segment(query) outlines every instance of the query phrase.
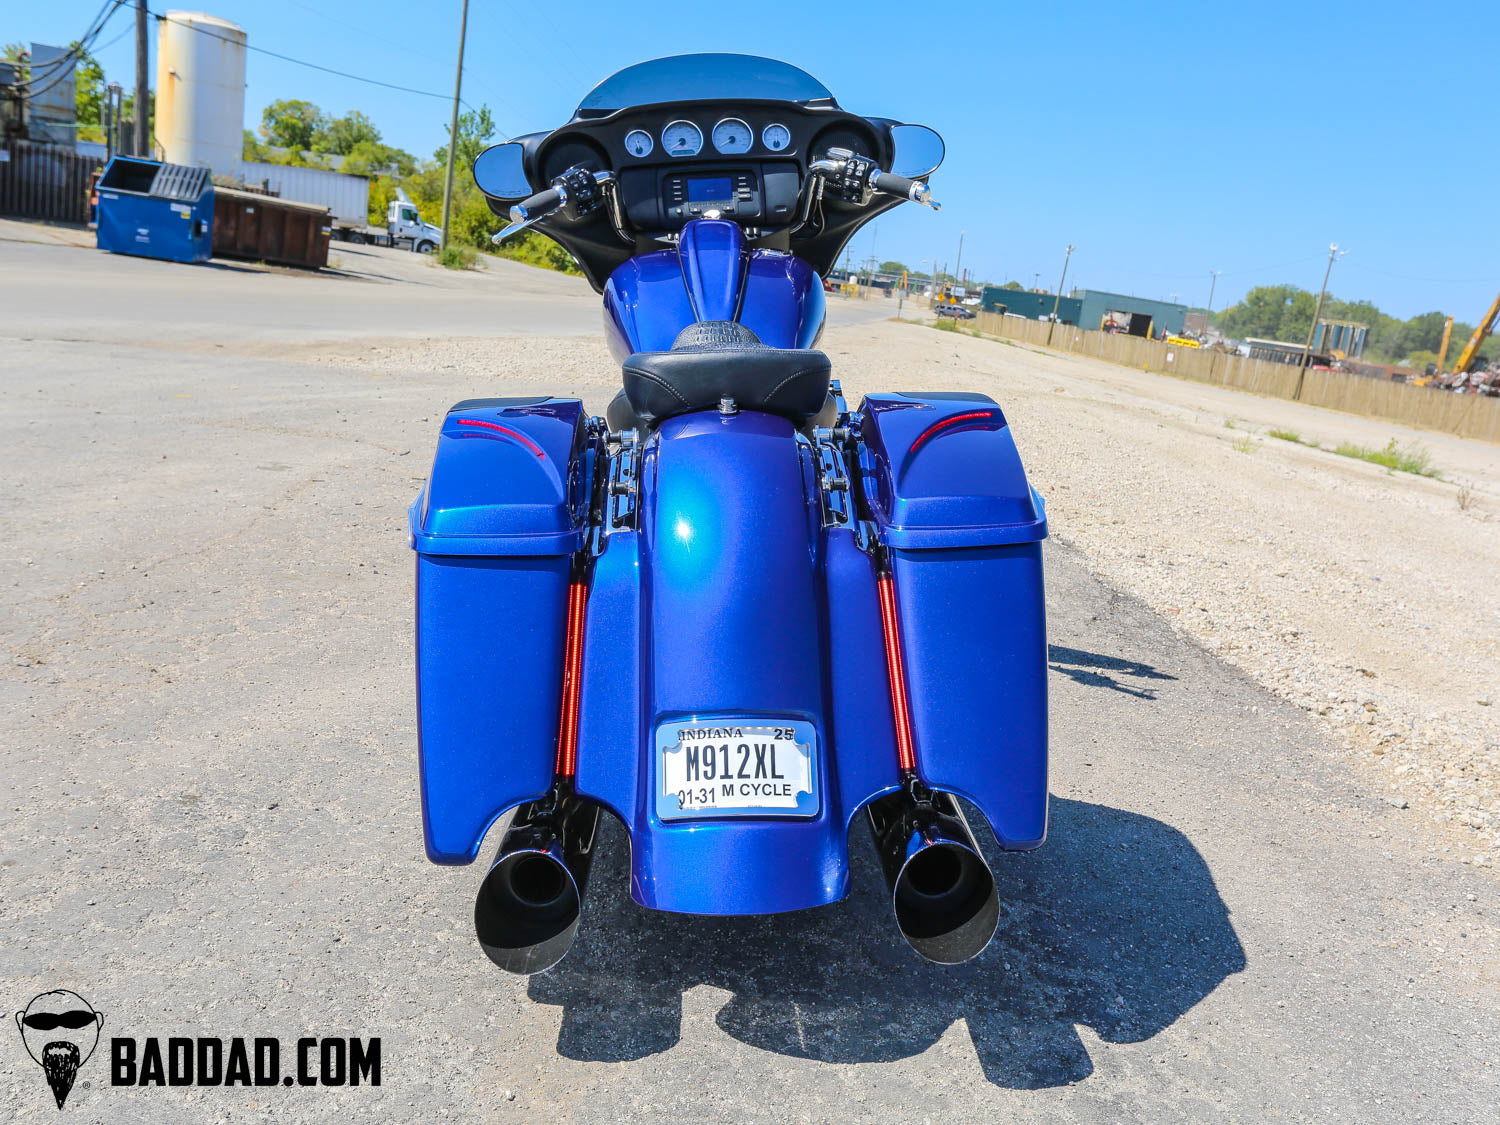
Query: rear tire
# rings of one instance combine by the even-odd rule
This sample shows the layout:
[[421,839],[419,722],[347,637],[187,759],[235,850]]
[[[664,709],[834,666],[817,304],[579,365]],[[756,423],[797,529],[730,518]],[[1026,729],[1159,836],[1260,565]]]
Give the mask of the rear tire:
[[353,232],[348,235],[348,240],[351,244],[358,245],[362,245],[366,243],[366,238],[364,234],[359,232]]

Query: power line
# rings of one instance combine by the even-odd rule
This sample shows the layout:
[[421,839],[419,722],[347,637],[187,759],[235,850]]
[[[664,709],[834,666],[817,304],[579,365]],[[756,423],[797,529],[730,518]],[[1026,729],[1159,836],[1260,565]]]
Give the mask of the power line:
[[[407,87],[345,72],[256,46],[244,43],[244,49],[348,79],[412,94],[449,101],[451,95]],[[220,35],[207,28],[173,19],[164,14],[151,11],[160,20],[173,23],[227,42],[239,42],[227,36]]]
[[[67,52],[36,67],[30,67],[27,80],[20,84],[26,91],[23,95],[24,99],[33,100],[48,92],[64,82],[74,73],[74,65],[81,56],[99,35],[125,0],[113,0],[113,5],[106,14],[104,5],[84,34]],[[40,68],[49,74],[55,70],[57,76],[40,89],[30,89],[37,80],[36,74]],[[105,0],[106,6],[111,0]]]

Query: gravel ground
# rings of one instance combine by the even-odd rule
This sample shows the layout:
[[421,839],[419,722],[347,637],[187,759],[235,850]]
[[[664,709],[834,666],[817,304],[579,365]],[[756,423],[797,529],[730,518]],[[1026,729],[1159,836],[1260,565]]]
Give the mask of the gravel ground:
[[[1344,748],[1379,779],[1392,803],[1454,830],[1442,844],[1462,863],[1500,862],[1500,589],[1486,579],[1500,568],[1500,447],[1248,395],[997,341],[882,320],[832,327],[824,341],[851,401],[889,382],[868,372],[901,370],[901,387],[984,390],[1005,406],[1029,472],[1048,501],[1052,535],[1079,548],[1097,573],[1151,605],[1182,631],[1283,698],[1322,718]],[[318,362],[396,371],[483,369],[495,353],[491,340],[452,338],[389,342],[363,351],[313,345],[305,355]],[[521,367],[557,371],[590,391],[590,407],[600,411],[618,385],[602,342],[562,338],[506,345]],[[1381,446],[1392,437],[1431,451],[1444,481],[1388,472],[1371,464],[1266,435],[1269,428],[1293,429],[1306,441]],[[889,311],[874,302],[855,311],[865,316]]]
[[[868,843],[852,839],[853,892],[841,905],[772,919],[691,919],[643,911],[628,900],[625,840],[606,829],[574,955],[531,981],[498,974],[477,949],[468,920],[480,868],[434,868],[422,858],[416,789],[406,508],[427,471],[437,417],[449,401],[484,393],[581,393],[598,409],[618,378],[597,340],[598,303],[575,283],[516,267],[436,280],[408,257],[374,253],[363,277],[334,279],[172,266],[7,241],[0,234],[0,439],[8,536],[0,546],[0,996],[14,1010],[45,988],[74,987],[105,1013],[106,1036],[381,1035],[385,1082],[344,1090],[112,1088],[104,1060],[89,1061],[66,1109],[76,1121],[722,1121],[1469,1122],[1492,1119],[1500,1094],[1494,997],[1500,985],[1500,880],[1443,856],[1460,837],[1388,802],[1385,779],[1330,741],[1328,720],[1277,698],[1189,635],[1181,620],[1126,592],[1137,549],[1119,567],[1086,543],[1069,450],[1105,471],[1132,472],[1119,432],[1179,472],[1197,472],[1270,464],[1279,452],[1236,453],[1204,389],[1031,353],[881,321],[882,306],[836,306],[827,345],[844,372],[901,369],[916,387],[984,382],[1008,407],[1059,534],[1046,551],[1054,792],[1049,843],[1027,856],[994,856],[1005,916],[991,950],[954,972],[919,965],[895,935]],[[13,1036],[0,1043],[0,1117],[55,1121],[52,1097]],[[1274,406],[1230,396],[1245,423]],[[1440,465],[1461,465],[1466,452],[1432,440]],[[1141,541],[1126,518],[1099,537]]]

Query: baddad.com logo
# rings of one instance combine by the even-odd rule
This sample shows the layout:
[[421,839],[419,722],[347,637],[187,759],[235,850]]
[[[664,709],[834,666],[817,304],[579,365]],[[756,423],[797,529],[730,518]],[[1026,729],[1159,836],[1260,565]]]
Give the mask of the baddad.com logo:
[[[381,1084],[381,1038],[300,1036],[289,1054],[293,1069],[282,1073],[282,1041],[273,1037],[169,1037],[112,1037],[109,1046],[109,1085],[113,1087],[251,1086],[342,1087]],[[78,993],[67,990],[55,990],[39,994],[15,1017],[26,1051],[41,1069],[59,1109],[63,1108],[82,1068],[96,1052],[105,1016]]]

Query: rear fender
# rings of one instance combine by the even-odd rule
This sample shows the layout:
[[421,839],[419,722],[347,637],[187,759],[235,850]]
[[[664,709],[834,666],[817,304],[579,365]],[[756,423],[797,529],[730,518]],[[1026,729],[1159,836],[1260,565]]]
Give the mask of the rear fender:
[[[579,793],[607,805],[625,822],[632,840],[632,895],[644,906],[680,912],[714,914],[775,913],[834,902],[848,891],[848,821],[864,802],[899,785],[884,674],[873,570],[847,530],[824,535],[812,456],[787,420],[751,411],[727,416],[706,412],[669,419],[647,442],[640,472],[640,529],[611,533],[595,567],[585,644],[578,777]],[[789,718],[809,724],[815,734],[821,803],[814,816],[754,820],[733,818],[663,821],[657,814],[657,725],[717,718]]]

